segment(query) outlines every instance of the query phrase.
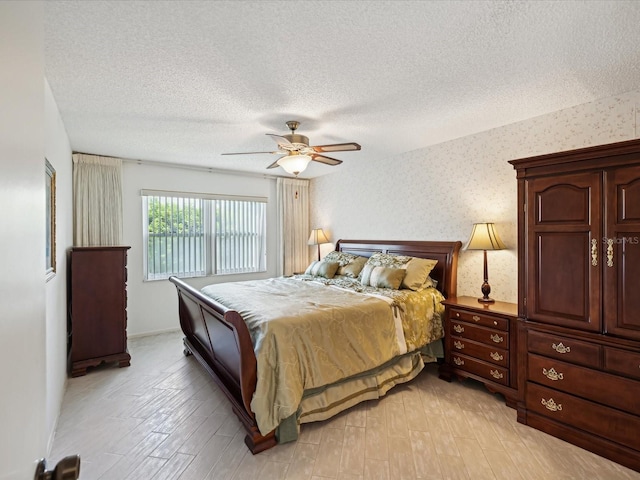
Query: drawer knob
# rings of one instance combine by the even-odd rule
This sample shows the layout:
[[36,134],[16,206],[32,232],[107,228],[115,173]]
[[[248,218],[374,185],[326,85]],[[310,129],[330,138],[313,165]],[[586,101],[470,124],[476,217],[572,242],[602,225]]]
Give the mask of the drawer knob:
[[497,379],[501,379],[505,376],[502,373],[497,370],[490,370],[490,374],[495,378]]
[[505,339],[497,334],[493,334],[491,335],[490,336],[491,340],[496,343],[502,343],[504,340]]
[[497,321],[493,321],[494,326],[495,325],[498,325],[498,322]]
[[454,357],[453,360],[455,364],[459,366],[464,365],[464,360],[463,360],[458,357]]
[[501,361],[505,358],[502,355],[497,352],[491,352],[490,355],[491,358],[496,361]]
[[478,321],[480,320],[480,317],[476,315],[474,315],[473,314],[472,319],[477,322]]
[[455,342],[454,340],[454,347],[459,350],[464,349],[464,344],[461,342],[456,340]]
[[548,370],[545,368],[543,368],[542,371],[545,376],[551,380],[555,381],[559,380],[563,380],[563,373],[560,373],[556,372],[554,368],[552,368]]
[[460,317],[460,313],[456,312],[455,315],[456,317]]
[[458,333],[463,333],[464,331],[464,327],[460,325],[456,324],[453,327],[454,331]]
[[548,410],[553,411],[561,411],[562,409],[562,404],[556,404],[556,402],[551,397],[549,400],[545,400],[543,397],[541,400],[541,404],[545,406]]
[[558,344],[553,343],[552,346],[553,349],[559,353],[563,354],[570,353],[571,350],[570,347],[568,347],[564,346],[562,342]]

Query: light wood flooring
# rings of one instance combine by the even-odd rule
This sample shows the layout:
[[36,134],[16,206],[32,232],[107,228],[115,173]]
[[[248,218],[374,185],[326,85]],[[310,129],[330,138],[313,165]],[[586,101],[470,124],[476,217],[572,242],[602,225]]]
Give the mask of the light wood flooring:
[[243,443],[244,434],[226,399],[193,357],[183,357],[180,332],[130,339],[131,367],[102,366],[90,371],[86,376],[69,379],[52,451],[47,464],[52,465],[67,454],[81,455],[81,480],[102,479],[122,480],[285,479],[392,479],[533,479],[640,479],[640,474],[531,428],[517,423],[515,411],[505,406],[502,397],[488,393],[479,383],[471,381],[448,383],[437,378],[437,365],[429,365],[413,382],[397,387],[380,400],[367,402],[326,422],[302,425],[299,441],[280,445],[254,457]]

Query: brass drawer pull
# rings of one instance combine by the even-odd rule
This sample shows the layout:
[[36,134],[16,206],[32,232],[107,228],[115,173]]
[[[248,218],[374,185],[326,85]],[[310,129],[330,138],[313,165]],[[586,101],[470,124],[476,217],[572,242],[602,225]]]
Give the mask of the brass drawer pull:
[[472,319],[477,322],[478,321],[480,320],[480,317],[476,315],[473,315]]
[[559,380],[563,380],[563,373],[560,373],[556,372],[554,368],[552,368],[548,370],[545,368],[543,368],[542,371],[545,376],[551,380],[555,381]]
[[502,373],[496,370],[490,370],[490,374],[495,378],[497,379],[501,379],[505,376]]
[[491,335],[490,336],[491,340],[496,343],[502,343],[504,340],[505,339],[497,334],[493,334]]
[[490,352],[490,356],[493,360],[497,361],[501,361],[505,358],[497,352]]
[[453,360],[455,364],[459,366],[464,365],[464,360],[463,360],[458,357],[454,357]]
[[460,349],[458,350],[464,349],[464,344],[461,342],[456,340],[455,342],[454,340],[454,345],[456,349]]
[[464,327],[460,325],[456,324],[453,327],[454,331],[458,333],[463,333],[464,331]]
[[597,241],[596,239],[592,239],[591,244],[591,248],[592,266],[597,266],[598,262],[597,259],[598,255],[597,250]]
[[548,410],[553,411],[561,411],[562,409],[562,404],[556,404],[554,400],[551,397],[548,401],[543,398],[541,400],[541,404],[545,406]]
[[552,346],[552,348],[559,353],[564,354],[568,353],[571,351],[570,347],[565,347],[562,342],[558,344],[553,343]]

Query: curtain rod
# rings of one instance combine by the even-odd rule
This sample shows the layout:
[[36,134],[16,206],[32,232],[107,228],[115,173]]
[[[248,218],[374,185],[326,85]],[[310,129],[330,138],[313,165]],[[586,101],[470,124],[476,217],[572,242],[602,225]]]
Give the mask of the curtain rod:
[[289,177],[256,173],[237,170],[224,169],[186,164],[180,164],[173,162],[166,162],[118,157],[107,155],[101,155],[90,153],[77,151],[73,151],[72,154],[77,154],[99,156],[109,158],[119,159],[127,163],[135,163],[141,165],[147,165],[190,170],[203,171],[211,173],[248,176],[253,177],[269,179],[286,178],[291,178]]

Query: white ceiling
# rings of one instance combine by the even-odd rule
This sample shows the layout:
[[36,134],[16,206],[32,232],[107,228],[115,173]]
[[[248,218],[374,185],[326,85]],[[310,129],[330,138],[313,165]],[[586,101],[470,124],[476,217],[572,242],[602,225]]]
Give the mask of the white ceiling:
[[[222,152],[272,151],[276,145],[265,133],[288,134],[284,121],[300,120],[299,133],[309,136],[311,145],[356,141],[363,151],[329,154],[346,162],[364,163],[635,89],[640,86],[640,1],[305,1],[45,1],[45,73],[54,94],[74,150],[97,154],[255,172],[284,174],[283,170],[264,170],[277,155],[220,156]],[[314,163],[301,177],[324,175],[345,166],[331,167]]]

